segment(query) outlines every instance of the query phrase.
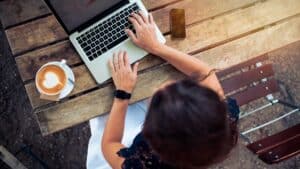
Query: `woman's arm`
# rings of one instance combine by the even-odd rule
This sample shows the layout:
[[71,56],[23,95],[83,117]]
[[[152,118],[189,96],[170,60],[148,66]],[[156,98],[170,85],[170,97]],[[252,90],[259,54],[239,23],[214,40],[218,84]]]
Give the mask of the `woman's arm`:
[[[168,62],[180,71],[189,76],[193,75],[195,73],[199,75],[200,79],[199,84],[200,84],[207,87],[212,89],[213,90],[218,93],[218,95],[222,98],[224,98],[224,93],[222,88],[217,77],[214,72],[209,72],[214,70],[202,61],[190,55],[184,53],[173,48],[167,46],[163,44],[162,44],[153,50],[153,54],[154,54],[160,57]],[[210,73],[212,73],[208,76],[206,76]],[[204,79],[202,78],[207,77]]]
[[[160,43],[157,39],[155,31],[155,24],[153,18],[151,14],[149,14],[149,17],[145,17],[141,12],[137,14],[133,14],[129,19],[133,24],[137,33],[135,34],[128,29],[126,31],[136,45],[144,49],[149,52],[154,54],[160,57],[168,62],[180,71],[189,76],[196,73],[201,77],[205,77],[213,69],[205,63],[198,59],[194,57],[172,48]],[[224,97],[223,90],[215,74],[213,73],[205,79],[199,82],[202,85],[210,88],[217,92],[221,97]]]
[[[124,159],[118,156],[117,153],[120,149],[124,147],[121,142],[122,141],[126,112],[128,107],[129,101],[127,100],[122,100],[115,98],[113,104],[104,132],[102,140],[102,151],[105,158],[114,169],[122,168],[120,167],[124,161]],[[117,90],[122,90],[128,92],[126,93],[131,93],[136,83],[137,75],[137,68],[138,64],[134,65],[133,70],[130,66],[126,52],[120,52],[117,57],[115,54],[112,61],[110,61],[110,64],[112,75],[113,80]]]
[[118,100],[120,99],[114,99],[113,105],[105,128],[102,140],[102,151],[105,158],[111,166],[115,169],[120,168],[124,160],[123,158],[118,157],[117,153],[120,149],[125,147],[121,143],[123,135],[123,134],[126,112],[128,105],[128,101]]

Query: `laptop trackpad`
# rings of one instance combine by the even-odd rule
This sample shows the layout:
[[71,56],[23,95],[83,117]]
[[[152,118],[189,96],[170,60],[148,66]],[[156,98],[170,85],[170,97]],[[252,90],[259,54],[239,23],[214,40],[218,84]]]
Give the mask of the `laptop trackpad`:
[[[100,83],[101,83],[107,80],[111,77],[109,65],[108,63],[110,58],[112,58],[114,53],[118,53],[120,51],[126,51],[128,55],[130,63],[137,62],[135,61],[142,59],[145,55],[149,54],[147,52],[133,44],[133,43],[131,40],[127,40],[123,43],[122,43],[106,53],[100,56],[95,60],[90,63],[92,63],[89,67],[97,82]],[[100,70],[101,72],[98,71]]]

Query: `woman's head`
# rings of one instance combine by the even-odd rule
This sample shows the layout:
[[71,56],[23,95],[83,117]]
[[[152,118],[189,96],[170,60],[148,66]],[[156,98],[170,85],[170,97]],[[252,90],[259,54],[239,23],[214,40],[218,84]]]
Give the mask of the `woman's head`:
[[210,89],[201,86],[194,80],[190,79],[186,79],[174,83],[170,83],[157,91],[152,98],[142,132],[156,153],[158,153],[161,159],[169,163],[180,167],[189,168],[205,166],[209,165],[224,158],[230,151],[232,149],[234,140],[228,119],[226,105],[215,92]]

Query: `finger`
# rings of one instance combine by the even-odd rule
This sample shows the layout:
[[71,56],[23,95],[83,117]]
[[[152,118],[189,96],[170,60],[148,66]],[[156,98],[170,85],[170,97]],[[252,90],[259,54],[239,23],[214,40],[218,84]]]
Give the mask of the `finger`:
[[139,62],[138,62],[134,64],[133,68],[133,72],[136,76],[137,75]]
[[148,19],[144,13],[140,10],[138,13],[141,18],[143,19],[144,23],[148,24],[149,23]]
[[137,38],[135,34],[129,29],[125,29],[125,31],[130,38],[134,43],[137,43]]
[[136,30],[140,28],[140,25],[136,19],[135,19],[133,16],[128,18],[129,20],[133,25],[135,29]]
[[115,70],[112,59],[113,58],[109,59],[109,65],[112,73],[116,72],[115,71]]
[[123,68],[124,66],[124,51],[120,51],[118,55],[118,60],[119,68]]
[[150,12],[149,14],[149,22],[150,24],[154,24],[155,23],[153,17],[153,16]]
[[141,25],[145,24],[145,23],[140,15],[139,15],[135,13],[134,13],[131,15],[135,18],[139,25]]
[[125,52],[124,59],[124,61],[125,67],[130,68],[129,60],[127,52]]
[[116,71],[119,69],[118,61],[118,57],[116,53],[114,53],[113,58],[113,63],[115,72]]

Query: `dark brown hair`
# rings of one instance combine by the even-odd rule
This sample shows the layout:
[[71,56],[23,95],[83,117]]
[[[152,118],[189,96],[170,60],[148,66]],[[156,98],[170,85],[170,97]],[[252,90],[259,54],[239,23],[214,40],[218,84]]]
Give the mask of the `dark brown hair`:
[[223,159],[228,154],[235,144],[235,139],[233,131],[230,126],[226,105],[214,91],[208,88],[200,86],[197,81],[190,79],[185,79],[169,85],[154,94],[151,101],[142,132],[145,137],[153,149],[163,161],[180,168],[194,168],[207,166]]

